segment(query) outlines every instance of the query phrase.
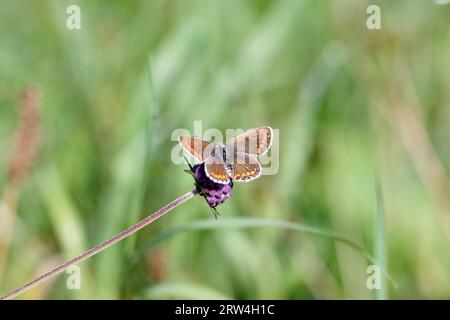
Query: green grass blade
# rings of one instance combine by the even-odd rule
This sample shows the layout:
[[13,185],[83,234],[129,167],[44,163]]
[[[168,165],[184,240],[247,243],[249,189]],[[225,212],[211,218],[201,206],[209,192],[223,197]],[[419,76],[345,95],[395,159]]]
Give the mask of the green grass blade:
[[[382,193],[381,186],[379,182],[377,182],[376,190],[377,204],[376,212],[375,235],[375,240],[374,251],[375,259],[378,261],[379,265],[383,270],[387,268],[386,245],[385,235],[383,214],[383,210],[384,206]],[[381,300],[388,299],[388,289],[385,276],[381,273],[381,284],[380,289],[374,290],[375,298]]]
[[[136,262],[145,255],[145,253],[158,244],[172,237],[188,231],[231,229],[235,230],[238,229],[259,228],[268,227],[299,231],[328,238],[332,240],[341,242],[358,251],[372,264],[380,265],[376,259],[365,250],[360,245],[343,235],[335,232],[299,223],[276,219],[254,218],[223,218],[218,221],[210,220],[200,220],[181,226],[172,229],[164,233],[152,240],[148,242],[139,249],[133,257],[133,261]],[[392,276],[388,273],[386,269],[381,266],[382,269],[392,283],[395,288],[396,283]]]

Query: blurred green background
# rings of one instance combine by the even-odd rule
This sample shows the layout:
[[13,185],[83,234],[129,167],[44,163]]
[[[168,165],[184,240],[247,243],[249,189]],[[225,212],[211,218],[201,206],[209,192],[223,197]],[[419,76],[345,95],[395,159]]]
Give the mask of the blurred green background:
[[[203,199],[196,197],[133,236],[80,264],[82,280],[80,291],[66,289],[67,273],[20,296],[29,299],[139,299],[182,298],[301,299],[450,298],[450,186],[448,175],[450,168],[450,106],[450,6],[428,1],[293,0],[207,1],[8,1],[0,2],[0,184],[4,207],[9,206],[8,194],[15,193],[18,199],[12,225],[0,215],[0,231],[5,239],[0,269],[0,294],[8,292],[56,264],[75,256],[124,229],[194,187],[192,178],[171,162],[170,153],[175,144],[169,137],[175,128],[193,129],[194,120],[203,120],[203,128],[249,128],[268,125],[280,130],[280,172],[248,184],[235,184],[233,197],[220,208],[221,216],[216,222]],[[19,186],[12,185],[8,170],[13,154],[27,151],[17,146],[18,106],[23,89],[31,84],[41,92],[40,146],[30,171]],[[381,290],[369,290],[366,285],[369,262],[362,253],[371,254],[394,277],[396,287],[383,276]],[[343,235],[364,248],[364,253],[332,238],[279,227],[278,222],[288,221]],[[66,7],[72,3],[81,7],[81,30],[66,29]],[[380,5],[382,30],[367,30],[368,4]]]

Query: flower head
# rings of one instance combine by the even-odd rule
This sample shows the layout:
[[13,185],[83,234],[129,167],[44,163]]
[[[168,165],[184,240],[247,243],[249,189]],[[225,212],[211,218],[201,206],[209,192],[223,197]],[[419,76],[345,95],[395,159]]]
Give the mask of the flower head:
[[217,183],[209,179],[205,172],[204,163],[200,163],[194,165],[191,169],[196,182],[196,186],[198,193],[204,196],[207,202],[211,208],[215,208],[219,205],[225,202],[232,194],[233,182],[226,184]]

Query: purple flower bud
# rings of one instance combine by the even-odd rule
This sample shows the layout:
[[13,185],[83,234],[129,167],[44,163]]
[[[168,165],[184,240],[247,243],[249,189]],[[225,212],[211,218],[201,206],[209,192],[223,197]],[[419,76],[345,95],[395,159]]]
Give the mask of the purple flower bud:
[[232,194],[233,182],[231,181],[227,184],[223,184],[217,183],[213,181],[208,178],[205,172],[204,163],[200,163],[193,166],[192,170],[195,177],[197,190],[200,194],[202,192],[211,208],[214,208],[226,201]]

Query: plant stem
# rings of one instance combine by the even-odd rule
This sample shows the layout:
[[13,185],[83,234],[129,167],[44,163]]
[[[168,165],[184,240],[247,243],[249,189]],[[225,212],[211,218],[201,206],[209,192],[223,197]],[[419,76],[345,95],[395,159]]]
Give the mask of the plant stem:
[[9,300],[19,295],[37,285],[55,276],[64,271],[71,266],[79,263],[120,241],[146,226],[188,200],[194,197],[198,193],[195,189],[187,193],[174,200],[159,210],[148,216],[134,225],[116,235],[108,240],[103,242],[74,258],[54,268],[20,287],[1,297],[0,300]]

